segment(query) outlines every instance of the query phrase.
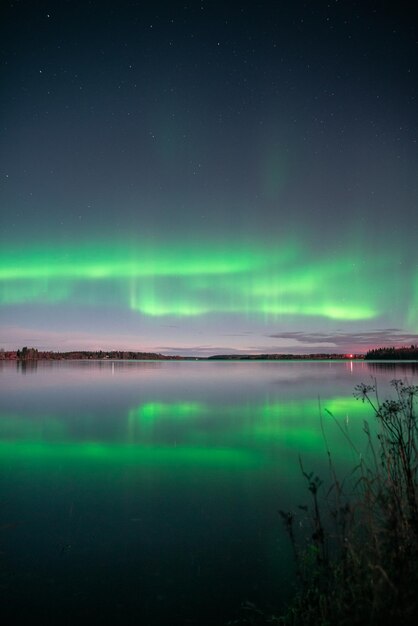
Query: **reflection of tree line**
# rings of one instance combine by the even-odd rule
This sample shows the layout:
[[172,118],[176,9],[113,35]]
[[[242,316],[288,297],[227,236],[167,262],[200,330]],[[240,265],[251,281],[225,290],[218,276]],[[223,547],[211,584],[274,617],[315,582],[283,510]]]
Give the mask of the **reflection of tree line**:
[[418,370],[418,362],[406,361],[402,361],[394,359],[385,361],[387,360],[382,359],[381,361],[369,362],[367,365],[368,369],[373,370],[377,372],[387,371],[387,372],[391,371],[395,374],[401,371],[402,375],[406,375],[416,373]]
[[37,359],[31,359],[29,360],[17,360],[16,362],[17,370],[21,373],[23,374],[32,373],[36,371],[38,366],[38,362]]

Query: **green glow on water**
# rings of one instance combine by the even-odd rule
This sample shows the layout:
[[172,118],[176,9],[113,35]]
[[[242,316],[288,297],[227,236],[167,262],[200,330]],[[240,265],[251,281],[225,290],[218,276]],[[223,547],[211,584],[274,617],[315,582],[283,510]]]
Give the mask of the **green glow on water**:
[[198,416],[207,411],[207,407],[201,403],[193,402],[165,403],[159,402],[148,402],[137,407],[129,411],[129,420],[135,418],[149,420],[154,420],[164,418],[168,418],[181,419]]
[[64,421],[53,417],[42,417],[42,419],[35,419],[18,415],[0,415],[0,439],[42,441],[63,441],[69,437],[68,430]]
[[[174,403],[148,402],[130,409],[128,419],[136,419],[140,421],[153,421],[174,419],[193,420],[200,417],[209,415],[213,418],[225,417],[253,417],[255,421],[261,419],[288,420],[296,420],[300,418],[314,419],[320,415],[320,406],[317,399],[313,400],[273,402],[268,400],[260,404],[232,405],[217,406],[198,402],[178,402]],[[322,399],[321,404],[322,414],[328,416],[330,412],[337,418],[345,418],[349,416],[356,419],[363,417],[368,413],[367,406],[357,401],[353,396],[340,396]],[[292,423],[286,422],[288,426],[292,428]]]
[[227,444],[235,449],[253,449],[254,443],[257,449],[263,450],[267,442],[279,451],[298,446],[300,451],[309,450],[313,447],[324,449],[324,433],[322,429],[326,430],[333,445],[334,453],[337,453],[336,441],[338,441],[338,453],[343,453],[345,445],[341,446],[340,427],[351,432],[358,432],[369,413],[367,406],[358,402],[351,396],[324,398],[320,411],[317,399],[291,402],[265,402],[257,404],[215,406],[208,404],[188,402],[178,403],[146,403],[129,412],[128,420],[129,442],[134,443],[149,444],[158,443],[160,437],[164,437],[165,428],[172,424],[176,425],[176,439],[181,446],[203,446],[208,449]]
[[308,398],[294,401],[265,398],[262,402],[220,405],[216,403],[189,400],[172,402],[148,401],[138,404],[113,421],[113,431],[107,427],[103,432],[100,416],[78,416],[75,422],[68,418],[50,416],[33,418],[27,415],[0,415],[0,462],[6,469],[23,462],[28,467],[39,467],[43,472],[52,465],[69,464],[75,467],[87,463],[98,469],[104,465],[159,468],[194,469],[198,468],[227,469],[266,468],[284,463],[288,472],[297,472],[297,462],[291,471],[285,459],[293,459],[295,454],[307,459],[313,454],[325,459],[327,445],[331,451],[333,459],[339,462],[347,458],[348,446],[340,429],[346,429],[355,440],[361,431],[364,419],[370,417],[367,406],[357,401],[351,396],[336,396],[321,399],[321,412],[317,399]]
[[261,453],[238,449],[173,446],[141,446],[97,443],[93,442],[83,443],[58,443],[1,441],[0,446],[0,460],[7,462],[16,462],[20,460],[30,463],[43,463],[47,461],[58,463],[69,461],[87,461],[121,465],[126,464],[174,466],[190,465],[195,466],[224,467],[242,469],[259,466],[264,461]]
[[300,401],[276,402],[272,403],[266,402],[261,408],[260,413],[264,418],[276,419],[281,418],[286,419],[296,420],[300,418],[312,420],[321,415],[329,419],[331,414],[337,419],[345,419],[348,417],[355,419],[363,418],[370,413],[368,407],[351,396],[339,396],[330,398],[316,399],[311,399]]
[[[320,420],[332,423],[334,419],[344,423],[362,424],[369,414],[368,407],[349,396],[324,398],[321,403],[321,413],[317,399],[313,400],[272,402],[267,399],[264,403],[239,405],[226,405],[220,406],[207,403],[188,401],[170,403],[166,402],[145,402],[129,409],[126,419],[125,426],[129,444],[151,445],[155,444],[155,426],[160,425],[159,435],[164,434],[164,428],[172,423],[176,425],[178,442],[183,447],[192,446],[202,431],[206,433],[206,445],[208,449],[219,444],[212,437],[211,424],[216,426],[214,433],[217,437],[228,437],[228,441],[238,448],[248,446],[248,434],[268,436],[276,443],[280,443],[280,438],[294,432],[300,437],[303,429],[319,430]],[[50,441],[67,442],[76,439],[76,434],[72,435],[68,424],[58,417],[46,417],[34,419],[26,416],[14,415],[1,415],[0,420],[0,436],[3,440]],[[123,435],[118,435],[117,445],[126,441]],[[87,416],[83,421],[90,422]]]
[[151,402],[144,403],[130,409],[128,415],[128,435],[129,441],[133,443],[140,442],[153,442],[153,428],[158,422],[183,421],[194,420],[198,417],[207,412],[208,407],[201,403],[184,401],[175,403]]

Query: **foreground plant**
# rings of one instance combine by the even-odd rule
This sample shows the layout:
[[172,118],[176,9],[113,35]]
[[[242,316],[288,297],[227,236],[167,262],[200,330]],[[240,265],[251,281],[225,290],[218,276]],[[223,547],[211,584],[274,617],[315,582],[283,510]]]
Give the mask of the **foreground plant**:
[[[418,624],[418,430],[416,412],[418,386],[410,385],[400,380],[392,380],[394,397],[380,403],[376,385],[357,385],[354,395],[357,399],[369,405],[375,417],[372,429],[365,421],[364,431],[367,443],[367,455],[360,455],[346,430],[336,421],[359,459],[359,463],[344,481],[340,481],[335,470],[330,450],[327,450],[331,475],[331,487],[322,495],[322,482],[315,474],[306,472],[301,462],[301,469],[311,496],[311,506],[299,506],[299,513],[279,511],[294,551],[297,579],[297,592],[284,616],[267,615],[248,602],[243,608],[242,616],[235,624],[298,626],[352,626],[396,624],[404,626]],[[306,528],[310,529],[306,537]]]
[[363,424],[369,452],[359,463],[348,480],[341,483],[337,477],[332,463],[331,452],[327,451],[333,480],[324,502],[319,504],[319,491],[321,484],[319,478],[302,470],[312,497],[312,507],[301,507],[309,518],[311,531],[307,541],[301,548],[293,513],[280,511],[293,547],[296,561],[299,590],[285,616],[275,619],[275,623],[296,626],[385,624],[390,623],[407,624],[418,623],[418,465],[416,405],[418,386],[409,385],[400,380],[393,380],[394,398],[380,402],[375,385],[358,385],[354,395],[361,401],[369,404],[376,418],[378,433],[373,433],[368,423]]

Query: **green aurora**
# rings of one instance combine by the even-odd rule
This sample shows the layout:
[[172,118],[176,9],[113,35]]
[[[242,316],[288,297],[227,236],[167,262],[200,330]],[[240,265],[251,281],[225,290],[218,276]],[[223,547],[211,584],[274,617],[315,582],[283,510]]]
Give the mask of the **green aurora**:
[[387,295],[380,286],[379,277],[384,275],[386,287],[393,278],[393,292],[399,292],[389,258],[368,259],[354,253],[313,259],[300,246],[288,245],[276,249],[229,246],[139,246],[133,247],[104,245],[95,247],[82,246],[26,249],[22,251],[2,249],[0,256],[0,303],[2,307],[39,303],[53,306],[70,301],[81,307],[91,305],[127,308],[145,317],[170,316],[176,318],[216,314],[273,319],[283,316],[299,316],[346,321],[364,321],[378,319],[387,309]]
[[[99,29],[96,17],[87,29],[76,12],[61,17],[61,11],[21,12],[10,6],[11,27],[4,21],[4,164],[0,172],[1,231],[0,236],[0,349],[13,350],[26,345],[43,350],[131,350],[172,355],[206,356],[223,353],[361,353],[379,345],[409,345],[418,341],[417,190],[416,40],[404,10],[397,28],[390,11],[372,12],[360,2],[362,18],[353,21],[350,3],[331,3],[307,13],[305,4],[270,2],[261,10],[255,2],[242,7],[178,5],[164,2],[161,11],[142,3],[129,5],[130,16],[100,2],[97,15],[107,15]],[[357,22],[358,38],[346,34]],[[40,28],[36,42],[25,35]]]

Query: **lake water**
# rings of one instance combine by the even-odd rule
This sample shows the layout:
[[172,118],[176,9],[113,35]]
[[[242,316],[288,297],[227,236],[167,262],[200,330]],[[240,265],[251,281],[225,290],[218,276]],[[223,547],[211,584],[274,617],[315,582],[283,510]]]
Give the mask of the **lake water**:
[[277,511],[310,502],[299,464],[299,454],[305,469],[328,479],[327,444],[339,472],[346,473],[359,459],[341,431],[347,429],[360,451],[365,445],[362,435],[363,419],[373,419],[367,407],[353,397],[354,385],[377,379],[381,395],[386,394],[391,378],[406,378],[416,383],[417,365],[345,362],[62,362],[16,363],[0,362],[0,559],[1,617],[15,623],[37,617],[45,624],[110,623],[153,625],[220,625],[236,618],[241,604],[247,600],[267,610],[279,607],[291,591],[293,576],[291,552]]

